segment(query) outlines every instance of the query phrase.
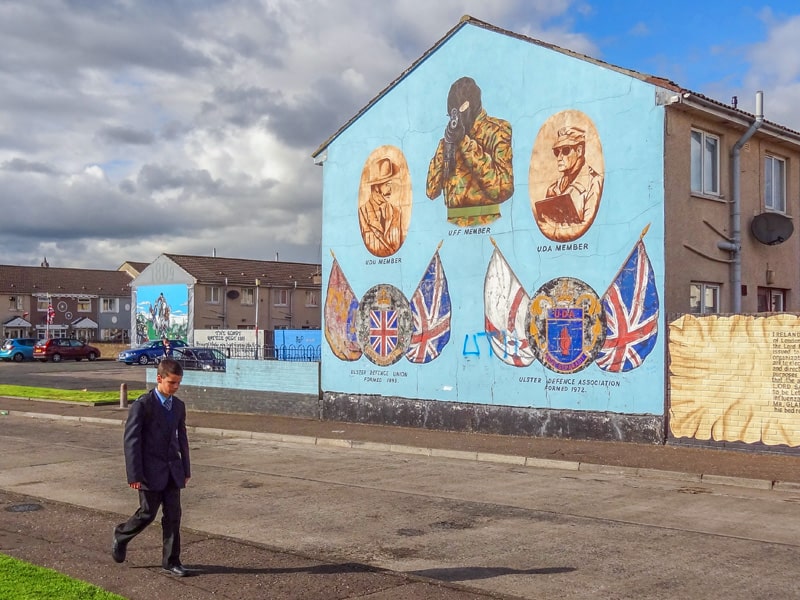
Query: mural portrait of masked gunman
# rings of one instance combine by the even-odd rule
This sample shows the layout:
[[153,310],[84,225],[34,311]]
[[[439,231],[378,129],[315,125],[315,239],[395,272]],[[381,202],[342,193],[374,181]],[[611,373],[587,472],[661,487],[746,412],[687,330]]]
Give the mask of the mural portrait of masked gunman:
[[452,84],[447,99],[448,120],[443,136],[429,165],[426,189],[427,196],[433,200],[443,193],[449,222],[462,227],[490,224],[500,217],[499,205],[512,196],[514,189],[512,164],[511,127],[507,121],[488,116],[481,103],[481,90],[472,78],[462,77]]

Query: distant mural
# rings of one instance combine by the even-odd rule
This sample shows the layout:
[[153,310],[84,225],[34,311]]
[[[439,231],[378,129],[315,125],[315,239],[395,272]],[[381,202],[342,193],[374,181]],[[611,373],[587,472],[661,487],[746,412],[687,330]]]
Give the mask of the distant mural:
[[409,302],[401,290],[389,284],[379,284],[372,287],[358,301],[335,257],[329,278],[325,309],[325,336],[335,356],[344,361],[358,360],[363,355],[376,365],[385,366],[394,364],[404,356],[411,363],[424,364],[437,358],[450,340],[451,301],[446,278],[437,249]]
[[443,194],[449,222],[462,227],[490,224],[501,216],[499,205],[513,196],[514,184],[512,161],[511,125],[505,120],[488,116],[482,105],[481,90],[471,77],[462,77],[452,84],[447,99],[447,124],[429,165],[426,190],[427,196],[433,200]]
[[137,287],[136,328],[136,343],[142,343],[149,340],[160,339],[165,336],[171,339],[187,339],[188,329],[188,290],[185,284],[171,284],[169,285],[141,286]]
[[542,126],[536,138],[532,153],[529,172],[529,189],[534,218],[542,233],[549,239],[555,241],[572,241],[584,235],[594,221],[598,211],[603,191],[604,175],[604,165],[601,144],[593,122],[584,114],[573,109],[552,115]]
[[375,149],[367,159],[362,172],[358,203],[359,226],[364,243],[368,251],[375,256],[385,257],[396,253],[403,243],[407,233],[411,216],[412,199],[411,194],[411,184],[405,159],[400,149],[388,145]]

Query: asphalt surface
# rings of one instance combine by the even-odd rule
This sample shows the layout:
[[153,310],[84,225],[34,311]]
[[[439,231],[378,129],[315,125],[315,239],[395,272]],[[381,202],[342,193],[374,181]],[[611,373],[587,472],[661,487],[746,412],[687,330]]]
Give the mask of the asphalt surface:
[[[0,485],[0,506],[5,510],[0,529],[0,551],[70,574],[131,598],[353,598],[387,599],[424,598],[531,598],[539,596],[484,584],[485,580],[513,575],[512,567],[485,567],[470,563],[447,569],[392,569],[367,555],[343,551],[341,559],[333,559],[324,541],[297,546],[289,538],[274,546],[246,528],[231,537],[211,526],[185,530],[184,545],[192,548],[190,566],[196,576],[180,580],[161,573],[151,557],[157,556],[160,542],[157,523],[136,540],[137,545],[149,550],[150,559],[120,568],[109,559],[110,527],[126,513],[100,508],[108,503],[67,496],[63,501],[45,477],[13,486]],[[452,461],[459,465],[498,465],[593,477],[622,477],[629,481],[673,482],[688,493],[705,494],[716,487],[765,494],[781,503],[796,502],[800,486],[800,461],[797,457],[692,448],[479,435],[327,422],[266,416],[189,412],[190,436],[209,436],[255,444],[284,444],[304,446],[326,454],[345,450]],[[116,405],[82,406],[29,399],[0,398],[0,434],[12,429],[2,424],[25,422],[109,427],[120,433],[128,409]],[[133,388],[144,387],[144,369],[84,363],[79,371],[71,365],[27,375],[0,366],[0,380],[17,378],[28,386],[33,377],[52,382],[47,386],[98,389],[93,381],[117,390],[121,381]],[[550,578],[568,573],[574,565],[559,564],[522,569],[517,574]],[[594,597],[659,597],[658,593],[633,593],[622,587]],[[28,457],[32,465],[54,459]],[[776,595],[765,594],[760,597],[788,597],[784,590]],[[219,514],[216,518],[234,520],[232,515]],[[26,510],[37,505],[41,510]]]

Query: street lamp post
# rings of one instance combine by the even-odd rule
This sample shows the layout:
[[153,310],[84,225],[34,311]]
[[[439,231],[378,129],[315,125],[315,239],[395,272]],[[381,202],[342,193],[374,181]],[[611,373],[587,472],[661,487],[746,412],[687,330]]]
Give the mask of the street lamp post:
[[259,322],[258,318],[259,314],[259,295],[260,279],[256,278],[255,281],[256,290],[255,291],[255,336],[256,344],[255,355],[256,361],[259,357]]

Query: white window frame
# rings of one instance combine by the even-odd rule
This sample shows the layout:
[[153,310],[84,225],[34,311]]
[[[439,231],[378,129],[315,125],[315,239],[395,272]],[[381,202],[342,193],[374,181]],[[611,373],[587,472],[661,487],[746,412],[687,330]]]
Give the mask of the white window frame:
[[764,161],[764,198],[765,208],[770,211],[781,213],[786,213],[786,161],[778,157],[771,155],[766,155]]
[[91,298],[78,298],[76,305],[76,312],[83,313],[89,313],[92,311],[91,302]]
[[255,304],[255,288],[242,288],[241,293],[241,305],[251,306]]
[[273,306],[289,306],[289,289],[273,289]]
[[707,196],[719,197],[721,195],[720,188],[720,152],[721,142],[719,136],[714,135],[698,129],[691,129],[691,150],[690,154],[691,166],[691,193]]
[[101,304],[100,313],[119,313],[119,298],[101,298]]
[[771,312],[785,312],[785,290],[771,289],[769,296],[770,306]]
[[23,296],[19,295],[9,296],[9,309],[12,311],[22,311],[24,308],[24,300]]
[[319,307],[318,292],[315,290],[306,290],[306,296],[305,307]]
[[205,302],[208,304],[220,304],[221,292],[221,286],[205,286]]
[[37,298],[37,311],[40,312],[47,312],[50,302],[47,298],[43,298],[39,297],[41,298]]
[[690,288],[689,312],[692,314],[718,314],[720,311],[720,296],[721,288],[720,284],[700,282],[691,282]]

